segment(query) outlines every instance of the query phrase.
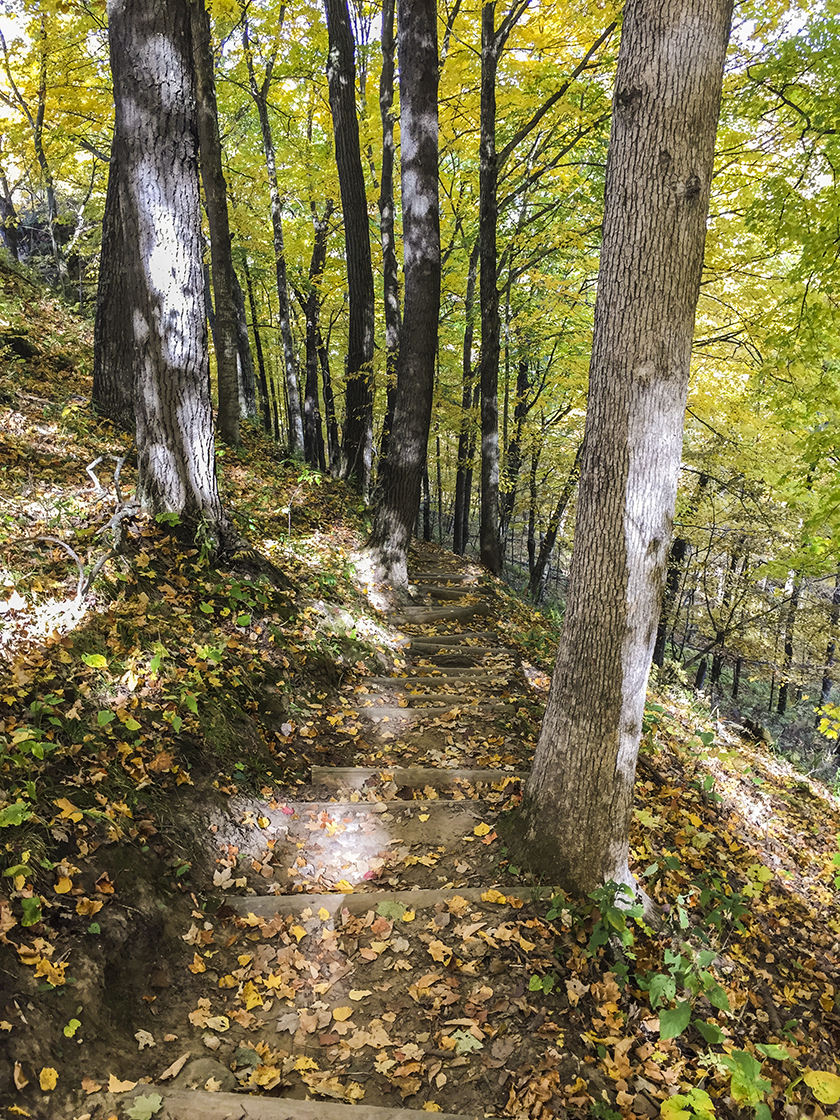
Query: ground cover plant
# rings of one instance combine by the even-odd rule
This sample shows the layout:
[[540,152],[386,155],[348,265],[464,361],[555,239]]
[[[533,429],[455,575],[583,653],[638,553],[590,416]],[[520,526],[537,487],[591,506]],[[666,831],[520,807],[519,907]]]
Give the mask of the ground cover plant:
[[[701,708],[689,689],[661,685],[648,701],[631,837],[632,868],[664,915],[662,929],[651,929],[614,884],[584,899],[567,897],[509,860],[504,827],[515,816],[547,693],[556,631],[497,582],[459,561],[468,621],[380,615],[353,564],[368,529],[364,506],[341,485],[283,459],[274,444],[252,432],[220,458],[222,492],[243,537],[283,574],[277,579],[247,550],[215,562],[199,538],[185,546],[174,523],[149,520],[133,508],[131,443],[89,409],[89,329],[19,275],[4,272],[3,348],[0,354],[0,611],[0,1115],[90,1118],[163,1116],[171,1084],[201,1090],[509,1117],[814,1117],[835,1114],[839,1098],[840,807],[831,791]],[[446,567],[447,553],[415,544],[415,571]],[[446,700],[424,708],[436,679],[445,682]]]

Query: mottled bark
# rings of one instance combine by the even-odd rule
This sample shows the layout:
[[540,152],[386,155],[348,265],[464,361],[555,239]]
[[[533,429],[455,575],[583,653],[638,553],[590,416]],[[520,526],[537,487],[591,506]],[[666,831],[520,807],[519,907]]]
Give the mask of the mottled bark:
[[627,0],[615,87],[605,193],[605,213],[575,539],[565,620],[545,718],[522,804],[519,839],[533,867],[570,892],[585,894],[604,882],[634,883],[629,864],[629,824],[646,689],[664,579],[678,477],[695,310],[699,290],[724,60],[731,16],[731,0],[663,0],[654,8],[642,0]]
[[125,266],[126,251],[124,221],[119,183],[122,164],[115,148],[110,165],[103,221],[94,331],[92,403],[97,413],[134,434],[136,428],[134,398],[134,348],[132,320],[132,297],[129,285],[129,273]]
[[385,330],[385,359],[386,407],[379,453],[380,463],[386,459],[395,403],[398,358],[401,324],[399,280],[394,228],[394,126],[393,95],[396,42],[394,34],[394,0],[383,0],[381,19],[382,66],[380,75],[379,98],[383,145],[379,200],[380,222],[380,240],[383,259],[383,291]]
[[[659,667],[663,668],[668,627],[672,624],[677,613],[679,588],[681,583],[683,565],[689,550],[689,542],[678,535],[673,540],[669,549],[666,580],[652,659],[653,663]],[[685,514],[689,519],[696,511],[709,480],[709,475],[701,472],[694,492]]]
[[216,359],[218,408],[217,423],[219,436],[228,446],[239,446],[241,442],[239,426],[240,409],[238,387],[237,358],[239,345],[234,298],[234,276],[231,252],[231,239],[217,110],[210,18],[203,0],[191,0],[190,5],[194,69],[195,67],[200,165],[209,228],[214,306],[216,320],[213,334]]
[[476,239],[471,252],[466,286],[464,312],[465,324],[462,352],[462,397],[457,456],[456,485],[453,519],[453,549],[456,554],[463,555],[467,541],[472,473],[471,465],[474,442],[474,417],[473,396],[475,388],[472,361],[475,319],[475,297],[480,247],[480,242]]
[[321,281],[325,265],[329,224],[334,208],[333,201],[327,200],[323,215],[319,215],[316,206],[312,205],[313,230],[314,238],[309,270],[309,287],[305,298],[301,301],[306,323],[304,414],[304,435],[305,457],[309,464],[322,470],[326,469],[325,449],[318,391],[320,329]]
[[375,509],[370,546],[380,577],[398,592],[408,591],[408,547],[418,510],[420,487],[426,463],[438,341],[438,319],[440,308],[440,217],[438,201],[438,42],[436,0],[399,0],[400,119],[402,192],[403,265],[405,281],[405,313],[401,338],[390,454],[382,466],[380,496]]
[[355,49],[346,0],[325,0],[329,40],[327,75],[345,234],[345,248],[349,302],[349,322],[345,377],[345,415],[343,428],[341,473],[366,500],[369,491],[372,467],[374,382],[373,376],[374,326],[374,290],[368,213],[355,98],[356,82]]
[[405,311],[400,348],[392,437],[388,457],[382,467],[379,499],[376,506],[370,545],[379,576],[398,592],[408,592],[407,551],[418,510],[421,481],[424,475],[431,418],[437,345],[441,270],[438,189],[438,50],[435,0],[398,0],[401,125],[401,172],[405,291]]
[[[125,276],[122,290],[127,306],[112,323],[101,323],[100,335],[129,328],[123,356],[132,369],[137,423],[138,500],[153,513],[175,512],[187,526],[201,523],[218,539],[227,528],[216,484],[206,319],[204,315],[197,138],[198,133],[189,0],[108,0],[108,19],[115,107],[114,170],[122,235],[118,243]],[[115,265],[106,258],[106,272]]]
[[481,478],[480,557],[482,563],[495,575],[501,575],[502,565],[499,531],[499,445],[498,384],[500,349],[499,297],[497,279],[498,171],[496,147],[496,78],[499,58],[505,39],[497,33],[495,26],[496,2],[483,5],[481,61],[479,202],[481,345],[479,378],[481,390]]
[[235,268],[232,273],[234,312],[235,311],[237,347],[237,377],[238,395],[241,418],[253,421],[257,418],[256,387],[255,370],[250,344],[244,294]]

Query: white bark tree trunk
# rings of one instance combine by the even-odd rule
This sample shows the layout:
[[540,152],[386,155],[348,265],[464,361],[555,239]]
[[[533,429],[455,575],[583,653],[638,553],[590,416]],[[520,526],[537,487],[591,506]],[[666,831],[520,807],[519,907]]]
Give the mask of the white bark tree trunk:
[[587,893],[605,881],[630,882],[628,833],[648,674],[655,637],[677,486],[695,311],[699,290],[724,60],[731,19],[731,0],[664,0],[654,6],[642,0],[627,0],[616,81],[605,194],[605,215],[576,530],[565,622],[544,723],[523,802],[520,837],[532,866],[572,892]]

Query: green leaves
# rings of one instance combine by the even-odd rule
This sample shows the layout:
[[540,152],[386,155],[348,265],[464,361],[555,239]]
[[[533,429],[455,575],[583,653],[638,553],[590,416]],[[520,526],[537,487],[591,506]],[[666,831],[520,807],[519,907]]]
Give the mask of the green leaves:
[[81,659],[85,664],[92,668],[103,669],[108,669],[108,663],[105,657],[100,654],[82,654]]
[[0,810],[0,828],[4,827],[17,826],[32,818],[34,814],[29,805],[21,801],[17,801]]
[[690,1021],[692,1009],[691,1002],[686,1000],[678,1002],[675,1008],[660,1012],[660,1039],[665,1040],[679,1036],[687,1027]]

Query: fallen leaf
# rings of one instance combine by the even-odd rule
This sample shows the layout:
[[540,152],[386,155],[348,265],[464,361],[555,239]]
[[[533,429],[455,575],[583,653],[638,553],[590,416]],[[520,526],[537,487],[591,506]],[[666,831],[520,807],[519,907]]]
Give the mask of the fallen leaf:
[[[179,1073],[190,1056],[191,1052],[187,1051],[177,1059],[160,1074],[158,1080],[162,1081],[173,1078]],[[170,1041],[167,1037],[165,1040]]]
[[482,837],[488,835],[491,831],[491,827],[483,822],[474,827],[473,832],[475,836]]
[[53,1067],[45,1067],[40,1071],[39,1078],[39,1084],[42,1091],[47,1092],[53,1090],[56,1086],[58,1078],[58,1073]]
[[120,1081],[115,1075],[111,1074],[109,1076],[108,1091],[112,1093],[120,1093],[127,1092],[136,1087],[137,1081]]
[[134,1037],[138,1041],[140,1051],[148,1047],[149,1048],[154,1047],[156,1043],[151,1033],[145,1030],[140,1030],[135,1033]]
[[93,916],[103,908],[104,904],[101,900],[93,900],[86,897],[83,897],[77,901],[76,908],[76,913],[81,916]]
[[341,1007],[333,1009],[332,1013],[333,1019],[340,1022],[347,1020],[353,1013],[353,1009],[349,1007]]
[[352,989],[348,994],[350,999],[355,1001],[359,1001],[371,995],[373,993],[369,990]]
[[194,953],[193,962],[187,966],[192,973],[197,975],[206,971],[206,966],[202,958],[198,953]]
[[23,1072],[20,1061],[16,1061],[14,1065],[14,1082],[17,1089],[20,1090],[24,1089],[27,1084],[29,1084],[29,1080]]

